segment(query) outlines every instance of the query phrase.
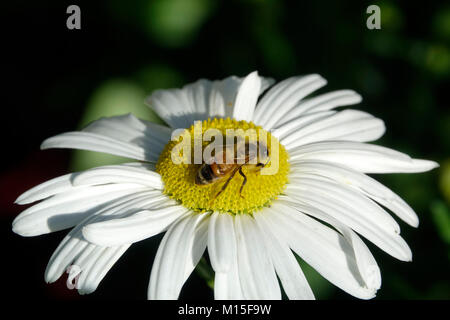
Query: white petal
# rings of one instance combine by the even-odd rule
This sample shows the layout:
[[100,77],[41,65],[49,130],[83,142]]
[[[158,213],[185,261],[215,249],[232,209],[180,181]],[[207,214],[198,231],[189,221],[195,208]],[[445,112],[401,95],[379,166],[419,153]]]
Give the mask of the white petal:
[[[195,120],[205,120],[210,117],[232,117],[235,104],[236,96],[243,79],[235,76],[231,76],[222,80],[211,81],[203,79],[191,84],[186,85],[181,89],[158,90],[154,92],[146,100],[146,104],[150,106],[153,110],[173,128],[186,128],[192,125]],[[261,91],[265,90],[274,81],[271,79],[261,77]]]
[[128,114],[126,115],[112,117],[102,118],[93,122],[84,128],[82,131],[93,133],[109,137],[121,141],[133,143],[141,147],[148,147],[151,145],[159,146],[160,149],[154,151],[158,154],[170,139],[171,133],[171,129],[165,126],[136,118],[133,114]]
[[286,189],[286,195],[317,208],[351,228],[397,259],[404,261],[410,261],[412,256],[411,251],[406,242],[399,236],[396,226],[387,220],[387,216],[383,216],[381,211],[376,211],[373,206],[369,211],[368,203],[364,203],[348,190],[338,188],[338,187],[324,181],[315,184],[306,182],[303,184],[298,183],[289,185]]
[[141,163],[141,167],[124,165],[116,165],[97,167],[80,173],[74,174],[72,179],[74,186],[89,185],[94,185],[110,183],[134,183],[149,187],[149,188],[161,190],[162,188],[162,183],[160,175]]
[[81,250],[83,251],[78,252],[78,257],[65,268],[66,272],[70,271],[68,281],[75,285],[80,294],[89,294],[96,290],[99,284],[106,274],[112,267],[115,263],[128,248],[129,246],[106,248],[89,244]]
[[261,80],[256,71],[249,74],[243,81],[239,89],[236,97],[234,111],[233,116],[236,120],[240,120],[251,121],[253,117],[254,110],[260,93],[261,85]]
[[235,215],[235,222],[237,241],[238,263],[238,272],[243,293],[245,299],[260,299],[264,300],[271,299],[281,299],[281,292],[275,272],[273,264],[264,244],[264,238],[257,226],[253,218],[248,215]]
[[144,149],[132,144],[116,140],[102,135],[86,132],[67,132],[47,139],[42,143],[41,148],[42,150],[54,148],[63,148],[87,150],[111,154],[128,158],[140,160],[145,160],[145,153]]
[[284,139],[286,136],[290,135],[299,129],[310,124],[325,118],[336,113],[336,111],[325,111],[321,112],[317,112],[297,117],[286,123],[273,129],[271,133],[280,140]]
[[104,118],[94,122],[81,131],[77,132],[68,132],[49,138],[42,143],[41,149],[58,148],[63,148],[80,149],[108,153],[119,156],[146,161],[157,161],[160,153],[163,149],[165,144],[170,138],[170,129],[156,124],[140,120],[131,115],[121,116],[108,118]]
[[303,100],[294,108],[290,112],[285,114],[276,124],[276,126],[281,126],[290,121],[294,119],[308,114],[330,110],[340,106],[345,106],[360,103],[362,99],[360,95],[355,92],[351,90],[338,90],[307,99]]
[[214,289],[214,298],[217,300],[243,300],[244,298],[240,281],[238,270],[237,259],[237,254],[233,260],[229,271],[226,273],[219,272],[215,274]]
[[[365,282],[366,286],[370,289],[378,290],[381,286],[381,275],[380,270],[377,263],[375,259],[366,245],[361,239],[358,235],[349,228],[343,225],[340,225],[338,230],[342,233],[349,243],[353,248],[357,265],[361,275]],[[337,227],[337,223],[335,221],[334,225]]]
[[265,242],[275,268],[277,274],[289,299],[294,300],[315,300],[314,295],[303,273],[299,264],[287,244],[274,234],[270,224],[265,217],[265,213],[263,210],[262,212],[254,214],[255,219],[260,227],[263,234]]
[[433,161],[417,159],[412,159],[407,155],[391,149],[375,145],[356,142],[332,141],[327,142],[318,142],[294,148],[289,151],[291,163],[300,160],[321,160],[328,161],[344,165],[352,168],[355,170],[366,173],[407,173],[428,171],[439,166]]
[[296,253],[323,276],[335,285],[353,296],[364,299],[369,299],[375,296],[375,290],[366,288],[357,268],[353,255],[347,254],[354,251],[348,245],[348,243],[339,233],[317,221],[299,212],[294,209],[279,202],[275,202],[268,210],[266,217],[272,223],[272,227],[277,236],[283,238]]
[[[103,248],[98,246],[93,250],[98,251],[102,250],[96,259],[93,259],[86,264],[86,266],[82,267],[82,272],[78,280],[78,290],[80,294],[88,294],[94,292],[97,288],[100,282],[111,268],[129,247],[131,245],[122,245],[124,246],[116,247]],[[78,263],[75,261],[75,266]]]
[[[332,226],[344,236],[353,252],[360,275],[364,281],[367,288],[377,290],[381,287],[381,276],[379,268],[372,254],[364,243],[355,232],[337,220],[328,215],[324,212],[314,207],[298,203],[292,203],[290,199],[288,203],[284,199],[279,201],[294,208],[299,211],[330,224]],[[353,253],[349,252],[350,256]]]
[[[230,246],[225,254],[230,260],[229,265],[226,272],[215,271],[214,288],[214,296],[216,300],[240,300],[244,299],[238,269],[236,243],[236,236],[234,226],[234,217],[228,214],[229,218],[224,218],[227,222],[225,223],[230,229],[225,241],[230,242],[225,245]],[[219,250],[213,250],[216,252],[211,253],[212,249],[208,245],[208,249],[210,253],[210,258],[212,264],[216,266],[217,262],[212,262],[214,260],[225,260],[222,258],[213,258],[221,253]],[[208,233],[210,239],[210,233],[214,232],[211,228],[211,222]],[[228,226],[228,222],[232,222],[232,226]],[[223,242],[223,238],[218,241]],[[222,248],[225,244],[221,244]],[[235,251],[231,254],[230,254],[233,250]],[[214,226],[217,226],[216,222]],[[215,235],[218,235],[217,231]],[[218,249],[216,244],[216,249]]]
[[234,259],[236,258],[236,246],[233,217],[229,214],[221,214],[216,212],[211,215],[209,222],[208,239],[208,251],[212,266],[215,272],[220,272],[227,273],[230,269]]
[[162,232],[178,218],[189,210],[176,204],[172,204],[161,208],[157,207],[153,209],[135,212],[129,216],[114,219],[101,222],[96,222],[89,224],[82,229],[83,235],[88,241],[100,246],[116,246],[140,241],[153,236]]
[[305,126],[297,127],[295,131],[284,138],[280,141],[288,150],[296,147],[302,145],[315,142],[329,140],[343,140],[363,142],[372,141],[378,139],[384,134],[385,130],[384,122],[367,113],[355,110],[345,110],[324,118],[321,118]]
[[323,161],[300,161],[291,166],[292,171],[291,174],[306,172],[315,174],[322,177],[326,177],[345,185],[355,188],[367,196],[371,198],[390,210],[404,221],[412,226],[417,227],[419,222],[417,215],[411,207],[397,195],[389,189],[374,179],[366,175],[341,165]]
[[196,83],[189,84],[183,87],[183,90],[186,95],[188,101],[187,105],[191,108],[190,110],[193,117],[192,122],[196,120],[206,120],[209,116],[209,97],[211,93],[212,86],[212,82],[204,79],[202,79],[195,82]]
[[47,266],[45,273],[45,280],[50,283],[55,282],[66,270],[79,255],[88,247],[89,243],[86,241],[82,240],[82,237],[77,237],[77,230],[74,229],[65,237],[61,243],[54,252]]
[[243,300],[244,296],[240,280],[239,271],[238,267],[237,256],[230,270],[227,274],[227,281],[228,299],[235,300]]
[[[15,203],[20,204],[26,204],[47,198],[54,195],[78,189],[82,189],[78,186],[74,186],[74,181],[77,177],[82,175],[84,179],[84,172],[77,172],[68,174],[49,180],[30,189],[18,197]],[[116,166],[108,166],[91,169],[94,172],[99,173],[104,172],[103,168],[107,169],[112,168],[119,168],[125,170],[140,170],[136,172],[145,172],[154,171],[153,164],[135,162],[133,163],[127,163]],[[103,175],[105,179],[101,179],[101,175],[95,175],[99,178],[95,179],[98,184],[115,183],[119,183],[120,181],[112,179],[108,176]],[[130,174],[135,178],[134,182],[140,184],[145,185],[149,184],[147,176],[142,179],[139,179],[139,175]],[[91,179],[87,185],[93,185],[95,184]],[[149,174],[154,176],[154,172]],[[88,176],[93,175],[90,172]],[[76,182],[80,182],[78,178]],[[126,181],[130,183],[134,181]],[[121,177],[122,181],[123,177]]]
[[281,82],[270,89],[260,102],[255,112],[254,121],[255,123],[263,126],[267,130],[271,129],[275,124],[293,109],[298,102],[306,96],[326,84],[326,80],[319,75],[314,74],[301,77],[289,78]]
[[215,272],[214,283],[214,299],[217,300],[226,300],[230,299],[228,295],[227,280],[227,273],[221,272]]
[[191,111],[192,107],[189,103],[185,94],[181,89],[167,89],[165,90],[157,90],[153,92],[151,96],[146,99],[146,104],[152,108],[167,124],[173,128],[186,128],[193,123],[193,119]]
[[104,248],[100,247],[96,251],[96,246],[92,244],[87,244],[83,249],[78,255],[74,261],[70,263],[70,266],[66,270],[66,272],[69,271],[68,281],[75,285],[77,289],[81,288],[83,287],[84,277],[79,281],[76,279],[81,277],[81,273],[86,273],[88,270],[90,265],[95,262],[98,257],[102,254]]
[[72,174],[67,174],[62,176],[49,180],[30,189],[19,196],[15,202],[16,203],[21,205],[31,203],[36,201],[41,200],[56,194],[65,192],[74,188],[71,181]]
[[[226,104],[233,104],[239,83],[238,81],[233,81],[233,78],[227,78],[222,81],[213,81],[212,86],[211,92],[209,97],[208,112],[211,118],[216,117],[225,117]],[[228,97],[231,95],[233,97]]]
[[[232,76],[220,81],[214,81],[209,101],[209,114],[211,118],[216,117],[220,117],[225,118],[229,117],[232,118],[235,106],[235,102],[238,90],[244,78],[240,78]],[[270,78],[266,78],[260,77],[261,85],[260,94],[266,90],[269,86],[273,84],[274,80]]]
[[[84,220],[73,229],[69,233],[60,244],[51,257],[45,273],[45,278],[47,282],[53,282],[57,280],[67,268],[76,260],[80,263],[89,256],[92,250],[101,250],[95,248],[102,248],[89,243],[84,238],[81,231],[84,226],[92,222],[99,216],[112,216],[124,213],[130,210],[134,211],[136,207],[147,208],[151,206],[157,198],[154,191],[150,192],[146,192],[134,193],[117,199],[113,201],[108,205],[103,208],[98,210]],[[99,271],[98,276],[95,277],[95,281],[98,282],[102,275],[107,273],[103,271]],[[114,258],[110,258],[108,264],[114,260]],[[116,258],[117,252],[111,255]]]
[[237,263],[236,238],[234,228],[234,218],[228,214],[222,214],[215,212],[210,216],[208,231],[208,251],[211,264],[215,272],[214,289],[214,293],[215,299],[238,299],[242,298],[242,291],[240,287],[239,277],[237,273]]
[[27,209],[17,216],[13,222],[13,231],[23,236],[34,236],[65,229],[73,226],[103,206],[107,205],[113,200],[127,195],[145,190],[145,188],[136,184],[112,184],[110,185],[105,185],[80,188],[72,191],[58,194],[35,205]]
[[85,283],[86,277],[89,273],[90,269],[96,264],[104,253],[106,249],[102,247],[98,247],[92,244],[89,244],[76,260],[72,263],[71,268],[77,268],[80,272],[77,277],[76,286],[77,289],[82,292],[90,293],[89,290],[86,290]]
[[[376,224],[387,232],[398,234],[400,233],[400,227],[393,217],[377,204],[363,194],[347,185],[337,183],[329,179],[308,173],[296,173],[290,175],[290,183],[287,188],[291,188],[297,190],[307,189],[308,195],[314,191],[319,191],[315,194],[326,196],[343,202],[352,208],[357,212],[353,218],[360,218],[370,223]],[[299,194],[300,198],[303,196]]]
[[148,299],[177,299],[182,287],[200,259],[206,247],[207,239],[207,231],[208,223],[206,214],[197,214],[189,213],[173,223],[164,236],[159,247],[153,264],[148,291]]

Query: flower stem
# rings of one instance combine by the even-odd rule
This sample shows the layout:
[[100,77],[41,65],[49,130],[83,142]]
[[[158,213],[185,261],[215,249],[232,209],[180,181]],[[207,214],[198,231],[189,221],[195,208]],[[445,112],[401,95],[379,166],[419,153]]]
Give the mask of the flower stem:
[[197,274],[205,280],[208,286],[212,289],[214,288],[214,272],[212,268],[203,256],[197,265],[195,271],[196,269]]

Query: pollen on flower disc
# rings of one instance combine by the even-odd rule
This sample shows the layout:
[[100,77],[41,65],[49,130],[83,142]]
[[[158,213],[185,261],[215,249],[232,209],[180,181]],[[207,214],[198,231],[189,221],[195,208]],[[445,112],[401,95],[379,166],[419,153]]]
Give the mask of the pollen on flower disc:
[[[183,206],[198,212],[216,211],[226,213],[236,214],[251,213],[268,205],[281,194],[288,180],[289,165],[288,160],[288,153],[275,137],[260,127],[250,122],[231,119],[214,118],[199,122],[193,125],[167,144],[162,152],[156,165],[156,170],[161,176],[164,186],[164,193],[170,197],[180,202]],[[254,139],[259,141],[263,140],[267,146],[270,159],[265,168],[268,172],[272,168],[272,174],[262,174],[260,170],[255,170],[249,166],[245,165],[241,169],[248,179],[240,195],[240,189],[244,179],[239,173],[235,174],[224,191],[216,197],[226,182],[229,176],[207,185],[195,185],[195,177],[202,164],[175,163],[172,159],[172,150],[185,139],[190,139],[191,153],[191,159],[194,152],[194,139],[198,138],[199,134],[203,135],[208,129],[217,129],[226,139],[227,129],[234,129],[234,133],[245,135],[249,128],[256,132],[256,136],[252,137],[245,136],[246,141]],[[201,141],[202,151],[211,142]],[[186,160],[186,156],[180,153],[180,157]]]

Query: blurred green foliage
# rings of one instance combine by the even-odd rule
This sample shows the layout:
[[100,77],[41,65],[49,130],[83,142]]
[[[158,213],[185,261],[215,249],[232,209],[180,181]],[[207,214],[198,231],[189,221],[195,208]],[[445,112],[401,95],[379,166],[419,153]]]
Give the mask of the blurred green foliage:
[[[329,80],[329,89],[351,88],[361,93],[366,101],[356,107],[372,113],[386,121],[387,133],[379,143],[408,153],[415,157],[432,159],[441,163],[441,167],[433,172],[414,175],[391,175],[377,177],[407,201],[418,213],[421,223],[417,230],[402,224],[402,233],[412,248],[415,262],[407,264],[396,261],[371,245],[382,271],[383,285],[378,294],[379,298],[450,299],[450,215],[450,111],[448,93],[450,74],[450,8],[447,4],[436,2],[426,4],[402,1],[342,2],[290,2],[270,0],[224,1],[194,0],[140,0],[132,3],[115,0],[105,3],[106,20],[117,28],[126,53],[121,53],[123,65],[116,72],[112,63],[108,77],[99,82],[93,91],[80,122],[80,127],[100,117],[131,112],[144,119],[159,121],[143,103],[144,97],[157,88],[177,87],[202,77],[221,78],[233,74],[244,75],[257,68],[261,74],[281,79],[293,75],[317,72]],[[349,298],[331,285],[306,264],[300,262],[318,298]],[[77,150],[73,156],[72,169],[80,170],[99,165],[124,160]],[[367,15],[365,10],[369,4],[378,4],[381,9],[381,30],[368,30],[365,25]],[[212,275],[202,264],[199,273],[211,283]]]
[[439,180],[441,190],[444,196],[447,203],[450,203],[450,159],[447,159],[441,163],[441,167],[440,182]]
[[215,2],[207,0],[157,0],[148,2],[147,13],[145,20],[147,30],[152,37],[157,41],[162,44],[175,47],[184,45],[190,42],[205,20],[210,14],[214,6]]
[[441,201],[436,200],[436,201],[432,203],[431,211],[432,211],[434,221],[437,229],[442,240],[446,243],[450,245],[450,211],[448,205]]

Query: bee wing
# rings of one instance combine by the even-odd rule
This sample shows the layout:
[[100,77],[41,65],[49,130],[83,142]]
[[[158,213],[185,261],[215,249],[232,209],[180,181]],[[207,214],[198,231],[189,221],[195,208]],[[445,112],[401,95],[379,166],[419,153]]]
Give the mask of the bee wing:
[[205,163],[209,164],[218,163],[216,164],[221,164],[226,163],[226,160],[227,154],[233,154],[234,150],[232,145],[218,145],[214,147],[213,153],[210,158],[204,159]]
[[214,159],[215,163],[232,164],[240,163],[244,163],[248,161],[248,153],[242,150],[243,145],[235,144],[225,144],[217,148],[222,151],[220,151],[215,154]]

